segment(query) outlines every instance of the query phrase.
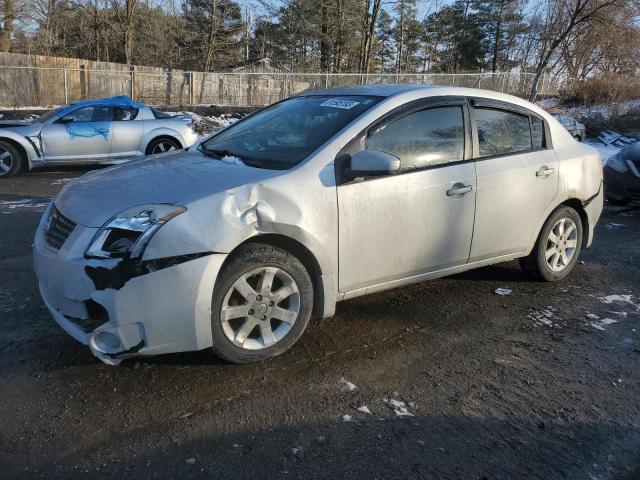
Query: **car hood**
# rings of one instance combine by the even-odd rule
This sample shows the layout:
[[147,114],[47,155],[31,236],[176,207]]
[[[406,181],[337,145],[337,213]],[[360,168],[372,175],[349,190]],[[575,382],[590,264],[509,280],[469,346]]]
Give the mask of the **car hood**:
[[17,127],[29,125],[33,124],[32,123],[31,121],[19,120],[0,120],[0,128]]
[[232,164],[206,156],[198,152],[178,151],[149,157],[91,172],[67,184],[54,200],[56,207],[64,215],[75,222],[88,227],[101,227],[112,217],[124,210],[141,204],[165,203],[186,205],[190,202],[235,187],[260,181],[282,173],[278,171],[256,168],[236,163]]

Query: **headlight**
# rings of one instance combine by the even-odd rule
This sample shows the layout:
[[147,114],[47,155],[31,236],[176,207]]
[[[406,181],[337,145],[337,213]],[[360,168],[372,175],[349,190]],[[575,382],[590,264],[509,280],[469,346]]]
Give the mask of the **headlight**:
[[620,152],[607,159],[606,166],[620,173],[626,173],[629,169],[626,163],[626,161],[621,152]]
[[141,257],[147,244],[155,233],[164,223],[186,211],[186,207],[164,204],[151,204],[138,206],[125,210],[111,219],[98,231],[85,254],[87,257],[100,258],[115,258],[124,257],[137,258]]

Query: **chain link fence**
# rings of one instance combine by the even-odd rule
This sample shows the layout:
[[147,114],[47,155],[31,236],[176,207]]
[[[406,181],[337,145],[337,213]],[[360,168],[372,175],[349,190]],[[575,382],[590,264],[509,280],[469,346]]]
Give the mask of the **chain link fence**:
[[[211,73],[170,70],[161,71],[152,67],[131,67],[123,65],[119,69],[99,70],[80,68],[13,66],[0,66],[0,108],[44,108],[69,103],[83,99],[107,97],[117,95],[127,95],[139,101],[154,105],[176,106],[183,105],[213,105],[237,107],[252,106],[264,106],[298,93],[328,88],[372,84],[409,83],[434,84],[480,88],[508,93],[522,97],[528,97],[534,74],[526,73],[419,74],[353,74],[291,73]],[[538,93],[545,96],[556,95],[565,82],[559,76],[543,75],[539,82]]]

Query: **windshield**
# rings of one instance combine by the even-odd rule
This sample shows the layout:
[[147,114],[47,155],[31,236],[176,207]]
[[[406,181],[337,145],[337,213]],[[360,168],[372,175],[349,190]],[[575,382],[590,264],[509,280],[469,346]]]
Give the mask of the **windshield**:
[[60,114],[60,113],[68,107],[58,107],[58,108],[48,111],[37,117],[36,122],[43,123],[47,121]]
[[204,143],[200,148],[206,153],[220,157],[237,157],[246,165],[274,169],[289,169],[300,162],[354,119],[380,101],[382,97],[364,96],[323,96],[313,96],[295,97],[271,106],[228,128]]

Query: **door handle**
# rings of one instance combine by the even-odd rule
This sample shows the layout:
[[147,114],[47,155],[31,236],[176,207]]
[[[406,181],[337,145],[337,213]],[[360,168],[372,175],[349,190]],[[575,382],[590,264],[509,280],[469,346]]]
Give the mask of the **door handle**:
[[550,168],[546,166],[542,166],[536,173],[536,177],[547,177],[552,174],[553,174],[555,170],[554,168]]
[[446,192],[447,196],[454,196],[463,195],[472,191],[472,189],[473,189],[471,185],[465,185],[461,183],[455,183],[452,188],[448,189]]

